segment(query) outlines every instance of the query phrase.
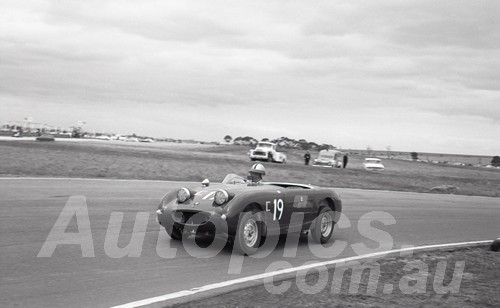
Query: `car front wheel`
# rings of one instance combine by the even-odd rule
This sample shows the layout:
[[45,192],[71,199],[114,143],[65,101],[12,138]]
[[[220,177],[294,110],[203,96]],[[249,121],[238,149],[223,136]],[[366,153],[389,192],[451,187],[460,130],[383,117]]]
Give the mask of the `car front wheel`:
[[311,235],[314,242],[323,244],[329,241],[333,233],[334,227],[334,214],[330,207],[323,207],[319,213],[318,217],[314,220],[310,230]]
[[174,240],[182,240],[182,230],[174,226],[171,227],[173,228],[166,228],[166,230],[169,236]]
[[234,249],[241,254],[246,255],[250,255],[254,254],[257,250],[260,244],[261,238],[261,230],[258,222],[255,213],[251,212],[246,212],[241,215],[234,240]]

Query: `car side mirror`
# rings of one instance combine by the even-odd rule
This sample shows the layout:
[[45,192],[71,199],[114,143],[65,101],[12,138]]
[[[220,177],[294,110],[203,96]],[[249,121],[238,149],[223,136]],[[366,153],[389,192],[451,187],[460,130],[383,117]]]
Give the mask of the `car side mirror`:
[[208,179],[205,179],[201,182],[202,186],[203,187],[208,187],[210,183]]

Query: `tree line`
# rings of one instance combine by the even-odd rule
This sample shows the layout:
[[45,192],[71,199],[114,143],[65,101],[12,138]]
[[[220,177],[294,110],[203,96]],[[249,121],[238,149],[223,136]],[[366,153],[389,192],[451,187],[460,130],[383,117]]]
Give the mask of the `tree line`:
[[310,142],[304,139],[297,140],[292,138],[284,137],[274,138],[276,139],[264,138],[260,140],[260,141],[253,137],[249,136],[239,136],[233,139],[230,135],[226,135],[223,139],[226,143],[232,143],[238,145],[242,145],[255,146],[259,142],[271,142],[277,144],[282,148],[309,150],[335,149],[337,148],[330,144],[319,144],[315,142]]

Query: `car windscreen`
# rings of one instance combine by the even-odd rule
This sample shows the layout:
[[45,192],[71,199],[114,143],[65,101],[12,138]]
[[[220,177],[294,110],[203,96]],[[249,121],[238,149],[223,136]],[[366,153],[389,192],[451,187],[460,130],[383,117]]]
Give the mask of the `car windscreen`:
[[224,184],[242,184],[246,183],[244,178],[238,175],[230,173],[231,174],[226,175],[223,181],[221,182]]
[[320,155],[320,158],[327,159],[333,159],[336,158],[332,155]]

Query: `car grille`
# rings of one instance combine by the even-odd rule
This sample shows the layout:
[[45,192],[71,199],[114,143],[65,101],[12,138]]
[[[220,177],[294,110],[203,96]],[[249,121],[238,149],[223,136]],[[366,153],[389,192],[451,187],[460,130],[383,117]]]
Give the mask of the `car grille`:
[[314,165],[325,166],[330,166],[330,163],[328,162],[314,162]]
[[253,155],[262,156],[267,156],[266,152],[260,151],[255,151],[254,150]]
[[175,222],[187,225],[201,225],[207,222],[210,218],[210,214],[208,213],[196,211],[175,211],[172,213],[172,217]]
[[384,170],[384,168],[380,167],[366,167],[367,170],[374,171]]

